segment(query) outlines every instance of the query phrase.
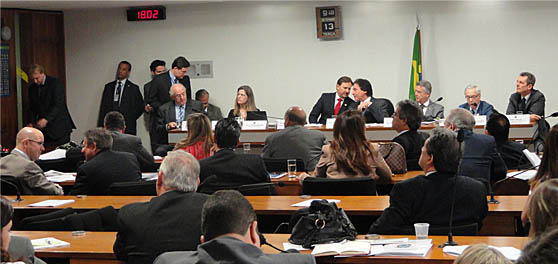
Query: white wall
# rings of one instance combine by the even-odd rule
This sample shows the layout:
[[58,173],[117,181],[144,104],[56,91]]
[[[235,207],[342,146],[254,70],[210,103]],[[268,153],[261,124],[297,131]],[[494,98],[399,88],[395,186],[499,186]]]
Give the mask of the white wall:
[[[532,71],[537,77],[536,87],[546,95],[546,114],[558,111],[558,76],[555,72],[558,38],[558,2],[423,2],[235,2],[173,5],[167,7],[167,19],[163,21],[139,22],[126,22],[125,9],[74,10],[65,12],[66,58],[68,105],[78,128],[72,135],[73,140],[80,140],[84,131],[95,126],[103,85],[113,79],[119,60],[129,60],[133,66],[131,80],[142,87],[150,79],[148,65],[154,59],[164,59],[169,66],[175,57],[183,55],[191,61],[211,59],[214,63],[214,79],[192,79],[193,94],[198,88],[206,88],[211,94],[210,101],[219,106],[225,115],[233,105],[236,88],[246,83],[254,88],[258,107],[267,111],[269,116],[282,116],[288,106],[299,105],[309,112],[321,93],[333,91],[338,77],[342,75],[368,79],[372,82],[375,96],[390,98],[394,103],[408,96],[411,56],[417,11],[422,25],[423,77],[433,83],[433,98],[443,96],[446,112],[464,102],[463,88],[472,82],[483,89],[482,99],[491,102],[499,111],[505,111],[509,95],[515,91],[515,81],[520,71]],[[321,41],[316,38],[315,6],[341,5],[343,40]],[[138,124],[139,134],[147,145],[148,137],[141,120]]]

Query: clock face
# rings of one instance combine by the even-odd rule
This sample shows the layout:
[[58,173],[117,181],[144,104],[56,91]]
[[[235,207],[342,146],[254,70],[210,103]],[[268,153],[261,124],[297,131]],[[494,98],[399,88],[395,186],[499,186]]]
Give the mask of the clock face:
[[143,7],[131,8],[127,10],[127,15],[128,21],[141,21],[158,20],[162,20],[166,19],[166,10],[164,6],[157,6],[153,7]]

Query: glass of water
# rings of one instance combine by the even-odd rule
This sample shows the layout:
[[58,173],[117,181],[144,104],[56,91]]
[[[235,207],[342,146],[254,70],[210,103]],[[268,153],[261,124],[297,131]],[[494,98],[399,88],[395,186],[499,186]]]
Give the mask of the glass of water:
[[246,152],[246,154],[250,152],[251,148],[251,144],[249,143],[243,143],[243,150],[245,154]]
[[296,159],[288,159],[287,161],[288,177],[291,178],[295,178],[296,176],[297,167],[296,163]]

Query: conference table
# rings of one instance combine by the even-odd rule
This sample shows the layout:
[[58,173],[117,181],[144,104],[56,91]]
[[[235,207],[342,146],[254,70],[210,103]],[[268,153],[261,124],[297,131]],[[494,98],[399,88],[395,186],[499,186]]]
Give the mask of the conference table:
[[[361,220],[366,220],[359,230],[360,231],[367,229],[371,221],[382,213],[385,208],[389,206],[389,196],[314,196],[310,197],[298,196],[246,196],[252,205],[262,223],[276,224],[272,219],[280,219],[276,222],[284,222],[301,207],[294,207],[290,205],[311,199],[332,199],[339,200],[338,207],[342,208],[356,225]],[[27,216],[40,214],[71,207],[76,211],[81,212],[112,206],[117,210],[132,202],[148,202],[153,196],[22,196],[23,200],[12,202],[15,212],[14,218],[19,220]],[[527,196],[495,196],[501,203],[488,205],[488,214],[479,233],[483,235],[491,235],[512,236],[516,234],[517,228],[516,223],[527,200]],[[54,207],[31,207],[30,204],[46,200],[75,200],[70,203]],[[16,198],[15,196],[7,196],[12,200]]]
[[[117,260],[113,252],[113,244],[116,236],[116,232],[87,232],[81,236],[73,236],[71,232],[17,231],[12,231],[12,235],[23,236],[32,239],[51,237],[70,243],[70,246],[43,249],[39,249],[34,252],[36,256],[44,259],[49,258],[63,260],[68,260],[70,264],[107,263],[125,263]],[[447,236],[429,236],[433,245],[425,257],[396,256],[362,256],[346,258],[322,257],[316,257],[318,263],[405,263],[453,263],[455,256],[445,253],[437,246],[442,244],[447,240]],[[480,243],[501,247],[505,246],[519,249],[523,249],[529,240],[527,237],[501,237],[479,236],[455,236],[453,239],[461,245],[468,245]],[[283,248],[283,243],[288,241],[289,234],[265,234],[267,242],[279,248]],[[274,254],[279,252],[265,245],[261,249],[266,253]],[[381,236],[382,239],[399,238],[406,237],[413,240],[415,236]],[[306,254],[310,254],[311,250],[304,250],[300,252]],[[362,239],[362,235],[357,238]]]
[[[398,132],[392,129],[392,127],[384,127],[384,124],[367,124],[365,133],[368,140],[376,142],[381,142],[392,141],[393,138],[397,136]],[[268,136],[281,130],[274,128],[268,128],[266,129],[245,129],[241,130],[240,139],[240,143],[263,144]],[[515,124],[510,126],[509,136],[510,140],[520,140],[527,141],[531,139],[536,128],[534,121],[528,124]],[[168,131],[168,142],[172,144],[178,142],[187,135],[187,130],[176,129]],[[321,131],[325,136],[328,141],[333,140],[333,129],[326,128],[326,125],[316,125],[314,124],[305,126],[311,130]],[[422,125],[419,131],[430,133],[431,130],[440,125],[436,122],[430,122],[430,123]],[[477,125],[474,129],[474,133],[484,134],[485,127],[482,125]]]

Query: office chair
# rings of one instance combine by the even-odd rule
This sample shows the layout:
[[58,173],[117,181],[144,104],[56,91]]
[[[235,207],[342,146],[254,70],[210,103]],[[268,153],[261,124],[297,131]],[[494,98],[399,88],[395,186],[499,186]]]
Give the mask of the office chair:
[[149,181],[123,182],[113,183],[109,187],[108,195],[123,196],[141,195],[150,196],[157,196],[156,189],[156,180],[151,180]]
[[530,188],[528,181],[515,178],[505,178],[505,179],[498,181],[493,185],[492,190],[495,195],[528,195]]
[[376,181],[370,177],[358,177],[342,179],[331,179],[315,177],[306,177],[303,182],[302,187],[302,193],[305,195],[342,195],[349,196],[372,195],[372,196],[376,195]]
[[[287,160],[291,158],[264,158],[264,163],[268,172],[286,172],[288,171],[287,166]],[[306,168],[304,161],[301,159],[296,159],[297,172],[298,171],[304,172],[307,171]]]

